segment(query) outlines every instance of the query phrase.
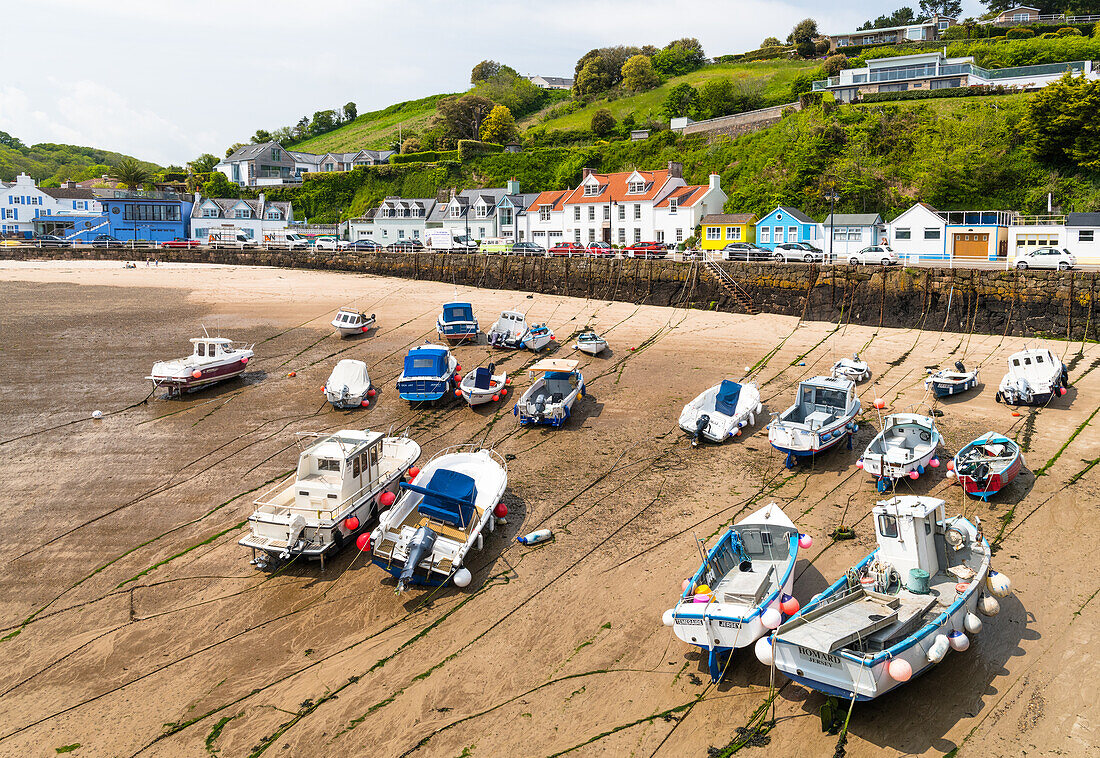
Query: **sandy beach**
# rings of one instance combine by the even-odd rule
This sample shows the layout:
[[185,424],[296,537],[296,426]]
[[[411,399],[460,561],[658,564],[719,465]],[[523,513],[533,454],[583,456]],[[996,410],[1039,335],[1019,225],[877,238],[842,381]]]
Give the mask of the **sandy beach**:
[[[846,755],[1072,756],[1100,754],[1100,566],[1091,559],[1100,526],[1094,487],[1100,486],[1100,346],[910,329],[887,329],[577,299],[347,274],[180,264],[128,269],[111,262],[0,263],[0,483],[6,491],[0,581],[0,755],[149,756],[558,756],[705,756],[730,744],[768,695],[768,671],[748,649],[736,654],[720,684],[710,684],[705,655],[676,639],[660,619],[700,561],[692,536],[712,541],[734,520],[774,500],[815,542],[796,568],[795,595],[805,602],[873,548],[874,481],[852,465],[880,425],[868,411],[850,453],[842,447],[788,472],[759,420],[750,433],[722,445],[691,447],[675,423],[683,405],[709,385],[752,372],[769,413],[789,406],[799,379],[827,372],[835,360],[858,351],[874,373],[859,389],[866,409],[879,396],[891,411],[926,409],[925,367],[962,361],[981,370],[982,390],[936,406],[949,453],[990,428],[1013,436],[1024,449],[1028,470],[989,504],[970,500],[939,471],[897,489],[946,499],[949,512],[981,518],[995,550],[993,565],[1012,579],[1015,591],[965,651],[874,703],[855,705]],[[297,562],[276,573],[255,570],[239,540],[255,495],[289,473],[298,460],[294,433],[369,427],[409,432],[428,456],[449,445],[477,441],[509,457],[508,521],[469,562],[472,585],[395,594],[393,580],[352,548],[325,564]],[[407,349],[435,337],[435,316],[456,293],[473,304],[484,332],[502,309],[517,308],[555,331],[559,357],[578,358],[590,393],[562,430],[520,429],[510,400],[472,409],[453,399],[436,407],[412,408],[393,387]],[[203,329],[256,345],[245,377],[173,401],[143,381],[154,361],[184,355]],[[832,755],[838,738],[822,733],[817,711],[825,698],[777,675],[774,728],[741,755]],[[1071,390],[1047,408],[1011,410],[992,399],[1009,355],[1025,346],[1047,346],[1070,365]],[[340,358],[364,359],[381,393],[369,409],[335,411],[319,391]],[[483,344],[455,348],[464,370],[493,361],[525,388],[534,354],[495,351]],[[364,338],[340,339],[328,324],[345,304],[378,315],[378,328]],[[588,327],[605,334],[612,350],[596,358],[573,352],[571,336]],[[540,527],[554,530],[554,542],[528,549],[513,538]],[[835,543],[828,535],[841,523],[855,528],[857,539]]]

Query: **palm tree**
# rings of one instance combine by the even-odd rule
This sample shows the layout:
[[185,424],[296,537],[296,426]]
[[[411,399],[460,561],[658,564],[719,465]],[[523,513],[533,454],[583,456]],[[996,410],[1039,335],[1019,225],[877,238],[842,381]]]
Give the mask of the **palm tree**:
[[115,165],[108,177],[130,189],[140,189],[152,179],[150,172],[136,160],[132,158],[125,158]]

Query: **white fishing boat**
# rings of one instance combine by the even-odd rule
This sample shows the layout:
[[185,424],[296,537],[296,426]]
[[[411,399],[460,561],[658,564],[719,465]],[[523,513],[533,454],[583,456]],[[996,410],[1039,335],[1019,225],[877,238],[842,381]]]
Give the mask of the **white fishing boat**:
[[955,361],[955,371],[947,369],[936,370],[932,369],[927,369],[928,376],[924,382],[926,389],[931,390],[936,397],[947,397],[971,390],[977,386],[978,378],[978,370],[972,370],[968,371],[962,361]]
[[706,390],[685,406],[679,418],[679,427],[691,437],[693,446],[698,445],[700,437],[716,443],[741,434],[741,430],[755,424],[755,415],[762,412],[759,390],[753,382],[741,382],[725,379],[721,383]]
[[942,439],[933,418],[913,413],[900,413],[887,416],[880,432],[867,447],[857,465],[876,479],[876,486],[879,492],[887,492],[897,479],[904,477],[917,478],[930,467],[938,467],[939,462],[935,455]]
[[706,650],[712,680],[718,682],[724,667],[722,659],[735,649],[752,645],[771,630],[764,623],[766,613],[772,608],[772,616],[785,612],[789,615],[798,611],[798,604],[791,594],[800,540],[808,546],[813,543],[805,536],[800,536],[795,526],[779,507],[772,503],[734,524],[703,557],[701,565],[691,579],[685,581],[682,594],[675,607],[665,612],[662,620],[683,641]]
[[327,401],[336,408],[343,409],[358,407],[368,407],[370,403],[369,399],[375,396],[376,392],[372,387],[365,362],[352,359],[344,359],[337,363],[325,384],[323,390]]
[[496,375],[494,363],[486,367],[478,367],[468,373],[462,378],[458,394],[465,399],[470,406],[475,406],[490,402],[495,402],[508,395],[506,371]]
[[402,494],[393,507],[381,514],[378,525],[371,534],[372,561],[397,578],[397,591],[402,592],[411,584],[439,586],[451,578],[458,587],[466,587],[473,577],[464,564],[470,549],[483,548],[485,528],[494,531],[497,518],[503,518],[508,511],[501,501],[507,486],[507,465],[498,453],[474,445],[464,445],[445,449],[434,456],[409,483],[401,483]]
[[990,548],[982,533],[980,522],[975,525],[961,516],[946,518],[944,500],[928,497],[903,496],[880,502],[872,509],[878,547],[812,600],[792,619],[778,627],[774,635],[757,643],[756,654],[765,665],[774,666],[795,681],[831,696],[864,701],[879,697],[942,661],[949,650],[965,651],[984,625],[978,614],[994,617],[1000,608],[996,598],[1007,596],[1011,585],[1006,576],[990,570]]
[[574,402],[585,395],[585,387],[582,374],[577,369],[578,361],[561,359],[543,359],[529,368],[529,375],[543,372],[522,395],[513,408],[513,415],[517,416],[521,426],[532,424],[560,427],[570,418]]
[[529,329],[524,314],[518,311],[502,311],[499,318],[491,326],[487,336],[487,342],[491,347],[517,349],[523,347],[522,342]]
[[192,354],[183,358],[154,363],[151,374],[145,378],[153,383],[154,388],[165,387],[169,389],[169,396],[181,394],[233,378],[243,373],[249,361],[254,355],[253,346],[223,338],[206,336],[189,340],[193,346]]
[[377,510],[393,503],[398,482],[420,457],[420,446],[407,437],[394,437],[367,430],[342,430],[332,434],[299,434],[300,452],[296,473],[255,500],[255,510],[248,520],[249,533],[238,543],[253,550],[253,563],[261,567],[296,557],[325,560],[327,554],[338,550],[351,538],[365,529]]
[[342,337],[351,336],[366,333],[377,322],[374,314],[368,316],[361,312],[353,309],[341,308],[336,315],[331,324]]
[[799,458],[813,456],[839,444],[843,438],[847,440],[848,450],[852,449],[851,437],[858,429],[855,418],[860,411],[860,402],[856,396],[854,381],[847,379],[819,376],[800,382],[795,403],[783,412],[774,416],[768,427],[770,444],[786,456],[785,466],[792,469]]
[[528,331],[521,340],[522,347],[538,353],[554,339],[554,335],[546,324],[536,324],[529,327]]
[[608,344],[604,338],[596,333],[591,331],[586,331],[578,334],[575,349],[584,353],[595,356],[607,349]]
[[860,359],[858,354],[854,354],[851,358],[843,358],[835,362],[831,370],[831,376],[838,378],[849,379],[857,383],[870,378],[871,372],[868,364]]
[[1014,354],[1008,360],[1008,371],[1002,380],[994,398],[999,402],[1015,405],[1025,404],[1032,405],[1045,405],[1054,398],[1064,395],[1069,386],[1068,377],[1068,370],[1059,358],[1047,349],[1028,349]]

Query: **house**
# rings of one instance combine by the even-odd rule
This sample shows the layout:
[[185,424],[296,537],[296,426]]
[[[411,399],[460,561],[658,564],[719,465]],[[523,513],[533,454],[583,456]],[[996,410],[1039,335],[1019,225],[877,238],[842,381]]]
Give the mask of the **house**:
[[565,225],[564,216],[564,200],[571,194],[573,190],[556,190],[539,193],[530,203],[522,216],[523,222],[522,231],[526,231],[526,239],[548,248],[563,241]]
[[385,198],[376,210],[373,220],[373,239],[381,245],[388,245],[402,240],[423,238],[427,229],[428,218],[438,204],[435,198],[404,198],[391,196]]
[[247,239],[259,241],[266,241],[272,232],[285,229],[295,220],[291,201],[269,201],[262,192],[256,200],[225,198],[205,198],[196,194],[190,225],[190,238],[206,242],[215,230],[233,229],[243,232]]
[[886,226],[880,214],[830,214],[822,224],[825,238],[824,252],[841,259],[845,255],[858,252],[866,247],[884,243],[886,236]]
[[946,211],[939,214],[945,219],[946,248],[952,258],[975,258],[994,261],[1007,258],[1009,246],[1009,230],[1012,214],[1006,211]]
[[348,219],[347,239],[351,241],[356,241],[366,239],[373,240],[375,235],[374,219],[378,209],[376,208],[370,208],[365,211],[362,216]]
[[110,235],[122,241],[137,240],[155,242],[171,241],[178,238],[188,238],[193,204],[193,195],[169,192],[114,189],[98,191],[98,199],[108,223],[100,233]]
[[720,175],[713,173],[709,175],[709,185],[685,185],[674,188],[662,198],[654,203],[654,230],[652,239],[656,242],[679,245],[692,236],[704,217],[721,211],[728,197],[720,187]]
[[449,230],[458,237],[468,234],[476,240],[502,238],[522,242],[525,229],[523,215],[531,203],[538,197],[538,193],[521,194],[519,181],[512,179],[502,188],[471,189],[458,192],[453,190],[447,200],[436,205],[427,221],[428,228],[440,228]]
[[705,215],[701,220],[700,240],[702,249],[711,250],[720,249],[731,243],[743,242],[748,243],[756,243],[756,224],[759,218],[754,214],[728,214],[721,213]]
[[1067,248],[1077,257],[1078,263],[1091,264],[1100,263],[1100,213],[1078,213],[1068,213],[1065,224],[1066,232],[1066,238],[1063,247]]
[[[390,157],[397,151],[389,150],[379,151],[361,150],[356,152],[340,153],[330,153],[320,156],[312,156],[316,159],[314,171],[323,172],[348,171],[358,167],[379,165],[388,163]],[[303,164],[308,162],[309,153],[295,153],[296,161],[300,159]]]
[[573,86],[574,82],[573,78],[547,76],[545,77],[538,75],[533,76],[527,76],[528,80],[540,88],[545,89],[570,90]]
[[812,86],[813,91],[829,91],[840,102],[853,102],[863,94],[917,90],[928,90],[985,85],[994,85],[1024,89],[1033,89],[1043,87],[1059,79],[1068,71],[1094,79],[1100,74],[1091,61],[1085,61],[996,69],[986,69],[976,65],[972,56],[948,58],[940,51],[868,60],[864,67],[841,70],[838,76],[815,81]]
[[650,135],[650,129],[636,129],[630,131],[630,139],[633,141],[640,141],[648,139]]
[[858,46],[886,44],[902,44],[908,42],[934,41],[940,38],[944,30],[957,24],[957,20],[953,17],[934,15],[931,19],[913,24],[893,27],[862,30],[850,33],[827,36],[830,44],[830,50],[851,46]]
[[930,259],[949,259],[950,255],[947,245],[946,220],[936,209],[926,203],[918,202],[895,218],[887,227],[888,244],[902,257]]
[[991,21],[995,25],[1024,25],[1033,23],[1037,23],[1040,19],[1040,9],[1028,6],[1016,6],[1003,11]]
[[774,250],[776,244],[787,242],[806,242],[818,247],[822,246],[820,225],[800,211],[789,207],[780,206],[756,222],[756,244],[766,249]]
[[0,182],[0,235],[30,237],[35,234],[55,234],[66,230],[70,233],[77,229],[89,230],[103,221],[101,205],[92,190],[80,188],[70,181],[62,188],[40,188],[29,175],[22,173],[11,183]]
[[90,241],[101,233],[106,233],[108,221],[94,191],[90,189],[78,187],[75,182],[67,181],[59,188],[42,188],[43,192],[50,196],[54,202],[53,208],[47,207],[44,215],[40,213],[34,221],[34,233],[38,235],[51,234],[71,239],[75,241]]
[[298,151],[285,150],[279,142],[268,142],[263,144],[242,146],[216,165],[215,169],[223,173],[232,182],[242,186],[274,186],[299,183],[305,173],[345,171],[362,166],[371,166],[387,163],[395,151],[389,150],[363,150],[345,153],[328,153],[320,155]]

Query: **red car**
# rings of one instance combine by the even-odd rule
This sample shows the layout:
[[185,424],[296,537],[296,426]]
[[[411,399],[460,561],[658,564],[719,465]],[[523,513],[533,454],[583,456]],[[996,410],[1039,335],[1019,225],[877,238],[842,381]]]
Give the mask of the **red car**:
[[550,255],[559,256],[566,256],[570,257],[577,256],[583,256],[585,253],[585,247],[579,243],[573,242],[559,242],[552,246],[548,251]]
[[615,257],[615,250],[611,248],[610,244],[606,242],[591,242],[585,248],[587,255],[594,257]]
[[197,248],[202,244],[197,240],[191,240],[177,237],[170,241],[166,241],[162,243],[162,247],[167,248],[181,248],[190,249]]
[[667,251],[666,247],[663,243],[653,242],[638,242],[626,247],[624,251],[627,257],[652,258],[665,258]]

